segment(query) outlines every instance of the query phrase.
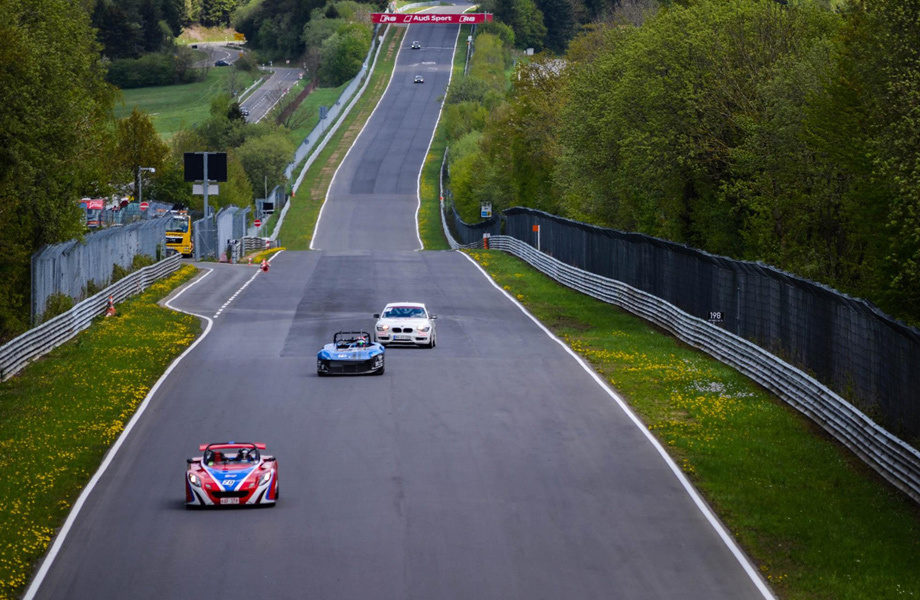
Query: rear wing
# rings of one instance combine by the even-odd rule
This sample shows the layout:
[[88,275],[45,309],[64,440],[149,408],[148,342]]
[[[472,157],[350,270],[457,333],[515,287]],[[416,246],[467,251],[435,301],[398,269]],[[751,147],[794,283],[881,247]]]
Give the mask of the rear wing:
[[266,443],[247,443],[225,442],[221,442],[219,443],[205,444],[199,445],[199,451],[202,452],[206,451],[209,447],[214,446],[250,446],[260,450],[266,450]]

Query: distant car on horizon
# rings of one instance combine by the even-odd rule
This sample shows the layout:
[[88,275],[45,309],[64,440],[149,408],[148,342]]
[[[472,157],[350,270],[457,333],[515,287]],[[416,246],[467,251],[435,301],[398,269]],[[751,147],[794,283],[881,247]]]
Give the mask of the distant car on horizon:
[[216,67],[223,67],[230,66],[230,63],[224,60],[219,60],[214,63]]
[[245,107],[240,107],[240,111],[243,116],[249,116],[250,114],[250,109]]
[[424,83],[424,79],[423,76],[419,75],[415,75],[414,79],[414,83],[418,84],[419,83]]
[[419,41],[413,41],[411,45],[411,49],[420,49],[421,47],[421,45]]
[[198,44],[191,44],[190,48],[196,49],[198,48]]

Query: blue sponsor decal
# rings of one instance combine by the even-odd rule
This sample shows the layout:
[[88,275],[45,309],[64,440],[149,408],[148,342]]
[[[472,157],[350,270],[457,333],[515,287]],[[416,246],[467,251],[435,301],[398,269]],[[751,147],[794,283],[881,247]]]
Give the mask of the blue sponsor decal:
[[204,467],[205,469],[221,486],[226,491],[235,491],[245,478],[252,473],[256,466],[250,468],[238,469],[225,469]]

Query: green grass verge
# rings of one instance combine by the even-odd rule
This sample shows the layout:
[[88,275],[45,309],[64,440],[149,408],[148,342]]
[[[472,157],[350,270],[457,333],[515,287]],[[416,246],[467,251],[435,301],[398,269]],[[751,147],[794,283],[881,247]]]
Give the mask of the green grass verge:
[[[390,27],[386,35],[378,61],[366,90],[307,172],[285,218],[279,237],[287,250],[308,250],[313,236],[318,215],[335,171],[382,96],[390,79],[400,45],[405,33],[405,28]],[[300,174],[295,172],[294,179]]]
[[[439,121],[432,143],[424,163],[420,184],[421,207],[419,213],[419,229],[424,249],[429,250],[440,250],[449,249],[449,245],[443,231],[440,210],[440,187],[439,174],[445,150],[447,146],[446,129],[441,121]],[[453,61],[452,84],[463,75],[467,45],[463,42],[471,32],[471,26],[463,25],[460,29],[457,46]]]
[[56,349],[7,382],[0,384],[0,449],[5,463],[0,475],[0,544],[0,598],[11,599],[20,596],[36,561],[46,552],[52,536],[62,523],[76,498],[155,381],[161,376],[168,364],[190,344],[200,331],[199,319],[159,307],[156,302],[197,273],[193,266],[184,266],[175,274],[151,286],[147,291],[118,305],[118,316],[100,319],[72,341]]
[[[206,80],[188,84],[152,87],[123,90],[123,102],[114,109],[114,117],[121,118],[127,116],[136,107],[150,115],[156,130],[164,139],[168,139],[184,126],[188,127],[204,121],[208,116],[212,99],[222,93],[228,93],[227,80],[232,66],[223,68],[209,68]],[[247,88],[256,80],[256,75],[243,71],[237,71],[238,85],[242,90]]]
[[[316,126],[319,122],[319,106],[333,106],[348,83],[336,88],[318,88],[309,94],[295,111],[295,122],[300,121],[295,129],[290,130],[290,139],[299,146],[307,136]],[[299,93],[299,90],[291,90],[291,94]]]
[[830,439],[809,420],[731,368],[657,330],[641,319],[560,285],[514,257],[494,250],[470,253],[489,272],[492,278],[584,358],[624,397],[687,474],[755,562],[782,599],[878,600],[920,596],[920,508],[875,475],[857,458]]

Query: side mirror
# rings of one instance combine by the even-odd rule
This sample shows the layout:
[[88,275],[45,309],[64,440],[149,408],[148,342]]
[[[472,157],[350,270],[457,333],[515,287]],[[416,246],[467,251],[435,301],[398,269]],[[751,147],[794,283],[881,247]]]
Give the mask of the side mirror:
[[201,459],[195,458],[188,458],[187,460],[187,464],[190,464],[199,463]]
[[272,462],[276,461],[276,458],[273,456],[266,456],[268,457],[263,457],[263,460],[266,462]]
[[372,316],[377,319],[381,318],[380,317],[380,314],[378,313],[376,313]]
[[438,318],[436,314],[431,314],[430,313],[429,318],[433,320]]

